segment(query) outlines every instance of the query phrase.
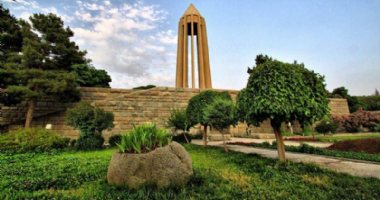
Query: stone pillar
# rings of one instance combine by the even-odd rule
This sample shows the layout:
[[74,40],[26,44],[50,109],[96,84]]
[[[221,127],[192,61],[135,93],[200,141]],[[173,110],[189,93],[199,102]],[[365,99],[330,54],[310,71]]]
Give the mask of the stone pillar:
[[[197,39],[196,46],[197,44],[198,68],[198,84],[200,89],[212,88],[211,79],[211,75],[209,59],[209,54],[207,37],[206,24],[204,18],[200,14],[198,10],[191,4],[181,18],[179,23],[178,36],[177,62],[176,71],[176,88],[189,88],[188,77],[188,37],[189,35],[191,38],[191,74],[192,88],[195,88],[195,64],[194,41],[194,36],[197,35]],[[190,30],[187,28],[190,27]]]

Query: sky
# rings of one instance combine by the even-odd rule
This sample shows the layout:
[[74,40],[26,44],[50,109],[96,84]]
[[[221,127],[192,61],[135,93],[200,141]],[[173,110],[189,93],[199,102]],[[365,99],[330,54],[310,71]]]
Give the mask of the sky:
[[336,87],[345,86],[351,95],[372,95],[376,88],[380,91],[380,0],[374,0],[268,0],[192,0],[106,0],[0,0],[16,17],[27,19],[32,13],[54,13],[62,17],[66,25],[74,31],[73,39],[82,50],[87,50],[87,57],[91,59],[94,66],[99,69],[105,69],[112,77],[111,88],[128,88],[151,84],[171,87],[175,87],[175,74],[178,21],[190,3],[194,4],[205,19],[207,24],[210,60],[213,88],[239,90],[245,87],[248,79],[247,68],[253,66],[256,55],[266,54],[278,60],[289,62],[296,60],[312,70],[325,76],[327,88],[330,91]]

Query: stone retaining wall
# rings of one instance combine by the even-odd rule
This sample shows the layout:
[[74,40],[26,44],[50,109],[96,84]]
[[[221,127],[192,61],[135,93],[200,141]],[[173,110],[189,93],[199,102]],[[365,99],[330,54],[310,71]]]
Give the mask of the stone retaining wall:
[[[131,129],[135,125],[150,122],[154,122],[161,127],[165,127],[165,120],[169,117],[171,108],[185,108],[189,99],[203,90],[195,89],[187,89],[159,87],[146,90],[121,89],[99,88],[81,88],[82,101],[89,102],[93,105],[99,106],[105,110],[113,112],[115,116],[115,127],[111,130],[104,133],[106,138],[113,134],[117,134]],[[38,102],[36,110],[37,115],[33,122],[33,126],[39,126],[44,127],[48,124],[52,124],[54,130],[66,137],[76,138],[79,132],[64,124],[65,111],[67,107],[71,107],[72,105],[55,104],[50,101],[46,102]],[[25,114],[25,106],[11,107],[0,106],[0,126],[12,129],[22,127]],[[330,99],[330,107],[332,114],[343,115],[349,113],[346,99]],[[251,133],[272,133],[272,130],[268,122],[264,122],[260,127],[251,128]],[[246,135],[246,128],[245,124],[242,124],[230,130],[233,135],[242,136]],[[238,91],[234,90],[223,90],[228,92],[235,100]],[[197,131],[200,129],[196,129],[192,131]]]

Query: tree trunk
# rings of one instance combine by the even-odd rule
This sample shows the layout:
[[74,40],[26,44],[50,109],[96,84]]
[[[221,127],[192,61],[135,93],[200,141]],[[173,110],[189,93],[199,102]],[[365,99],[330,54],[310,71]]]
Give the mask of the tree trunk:
[[203,126],[204,128],[204,132],[203,136],[204,142],[204,146],[207,146],[207,132],[208,128],[207,130],[207,125]]
[[183,134],[185,139],[188,145],[190,143],[186,135],[186,131],[183,131]]
[[28,108],[27,109],[25,124],[25,128],[31,128],[32,120],[33,120],[33,116],[35,108],[35,100],[29,100],[27,103]]
[[224,134],[224,130],[219,131],[222,133],[222,137],[224,150],[226,152],[228,152],[228,148],[227,148]]
[[285,150],[284,141],[282,136],[280,126],[281,128],[281,123],[273,120],[271,120],[271,124],[274,131],[275,136],[276,138],[278,154],[278,157],[280,161],[284,161],[286,160],[285,155]]

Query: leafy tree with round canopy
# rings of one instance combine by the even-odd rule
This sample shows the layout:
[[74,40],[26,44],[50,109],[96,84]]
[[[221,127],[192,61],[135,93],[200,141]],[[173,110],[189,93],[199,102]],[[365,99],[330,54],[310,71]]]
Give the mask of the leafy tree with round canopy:
[[222,133],[223,143],[224,148],[225,152],[228,152],[226,145],[224,133],[225,133],[225,129],[229,128],[231,125],[235,125],[236,124],[235,113],[235,106],[232,100],[228,99],[224,99],[219,97],[215,98],[213,102],[207,106],[204,110],[204,114],[205,120],[209,125]]
[[258,65],[251,70],[247,85],[238,95],[237,102],[238,116],[239,120],[244,121],[249,125],[251,124],[257,126],[265,120],[269,120],[275,134],[277,143],[278,155],[281,161],[285,161],[285,152],[284,143],[280,127],[282,123],[297,120],[303,125],[311,124],[316,121],[323,118],[329,111],[327,93],[324,82],[324,77],[316,73],[305,68],[303,64],[299,64],[295,63],[291,64],[269,59]]
[[187,116],[190,124],[200,124],[204,126],[204,130],[203,134],[204,144],[207,145],[207,129],[208,125],[209,125],[207,120],[205,120],[204,111],[205,108],[214,101],[214,99],[218,97],[224,99],[231,100],[231,96],[226,92],[220,92],[211,90],[201,91],[198,95],[193,96],[189,101],[188,104],[186,111]]

